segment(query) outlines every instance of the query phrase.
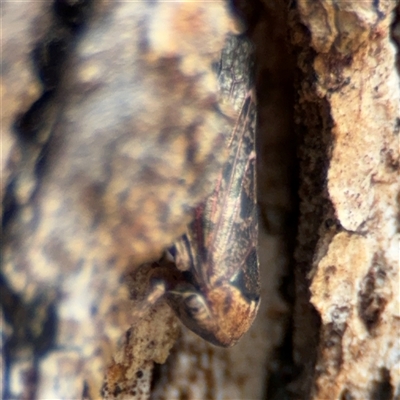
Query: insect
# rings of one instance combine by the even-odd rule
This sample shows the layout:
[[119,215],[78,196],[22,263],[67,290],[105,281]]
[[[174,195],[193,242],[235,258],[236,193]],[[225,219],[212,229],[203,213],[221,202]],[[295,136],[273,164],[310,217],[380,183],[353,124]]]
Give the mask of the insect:
[[[249,90],[249,82],[242,77],[240,81],[231,78],[230,85],[226,79],[221,84],[223,90],[229,88],[231,96],[243,95],[238,103],[239,115],[234,128],[227,138],[226,143],[229,149],[229,157],[217,181],[214,191],[206,201],[195,209],[193,222],[189,226],[186,234],[175,243],[170,250],[173,259],[167,267],[159,269],[160,275],[153,283],[159,282],[159,293],[164,295],[168,303],[186,326],[201,337],[215,345],[226,347],[233,346],[252,324],[258,309],[260,298],[258,258],[256,249],[258,233],[255,176],[256,171],[255,130],[256,115],[254,102]],[[248,42],[242,43],[240,38],[233,37],[228,45],[233,53],[240,51],[246,56],[249,49]],[[231,66],[226,68],[233,74],[236,61],[248,62],[239,58],[231,59]],[[225,67],[221,65],[220,74]],[[248,46],[243,50],[240,46]]]

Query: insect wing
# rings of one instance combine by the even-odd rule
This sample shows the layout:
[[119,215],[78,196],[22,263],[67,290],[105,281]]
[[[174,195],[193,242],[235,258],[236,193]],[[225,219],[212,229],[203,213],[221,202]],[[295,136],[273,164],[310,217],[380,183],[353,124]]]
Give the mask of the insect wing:
[[[247,331],[255,316],[259,301],[259,274],[257,252],[257,238],[258,234],[255,178],[256,170],[255,135],[256,113],[255,104],[249,90],[249,82],[244,77],[250,74],[241,74],[238,79],[232,79],[230,88],[222,82],[222,90],[234,97],[233,105],[239,109],[238,116],[234,129],[227,135],[226,144],[230,155],[210,197],[194,211],[194,220],[189,226],[187,233],[175,244],[173,251],[178,270],[186,271],[183,281],[167,294],[167,299],[186,326],[207,340],[217,345],[231,346]],[[234,52],[225,58],[231,61],[230,68],[222,66],[221,71],[228,68],[231,72],[237,69],[237,62],[247,62],[233,56],[238,48],[242,57],[249,54],[249,43],[237,38],[231,38],[227,48]],[[240,107],[237,106],[238,95],[243,94]]]

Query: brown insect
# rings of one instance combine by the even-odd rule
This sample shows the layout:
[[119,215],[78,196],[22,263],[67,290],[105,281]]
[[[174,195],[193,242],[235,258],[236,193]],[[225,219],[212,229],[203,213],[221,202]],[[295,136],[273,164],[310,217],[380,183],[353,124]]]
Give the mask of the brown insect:
[[[250,48],[249,42],[237,37],[231,37],[226,48],[233,53],[225,55],[230,65],[220,65],[220,74],[221,90],[227,89],[237,102],[237,96],[242,94],[239,116],[233,130],[227,138],[226,143],[229,150],[229,158],[222,171],[212,194],[205,202],[195,209],[193,222],[189,226],[186,234],[174,244],[170,251],[175,263],[159,269],[159,277],[153,283],[153,288],[158,287],[160,291],[154,290],[152,295],[153,301],[163,293],[168,303],[186,326],[204,339],[216,345],[227,347],[234,345],[249,328],[254,320],[259,304],[259,273],[257,253],[257,237],[258,233],[255,176],[256,171],[255,130],[256,115],[254,102],[249,90],[249,81],[243,78],[247,74],[241,74],[241,80],[230,79],[221,80],[224,69],[232,74],[237,73],[237,62],[250,62],[248,57]],[[248,58],[243,60],[236,56],[238,52]],[[160,265],[168,263],[165,259]]]

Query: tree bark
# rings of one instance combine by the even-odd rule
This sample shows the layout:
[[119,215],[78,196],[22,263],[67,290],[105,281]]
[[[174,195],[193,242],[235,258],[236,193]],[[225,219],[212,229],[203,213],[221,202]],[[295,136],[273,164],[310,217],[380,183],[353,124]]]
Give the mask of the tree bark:
[[[1,288],[3,398],[212,399],[394,399],[400,397],[399,166],[400,102],[396,54],[391,34],[399,45],[399,16],[391,26],[395,2],[345,2],[327,1],[269,2],[265,0],[233,0],[236,16],[232,17],[226,2],[100,2],[62,0],[52,3],[2,3],[3,88],[2,93],[2,178],[3,226]],[[260,221],[259,247],[262,302],[256,322],[236,346],[227,350],[215,347],[185,329],[164,301],[146,309],[151,263],[185,231],[193,208],[207,197],[227,156],[223,144],[223,133],[232,128],[237,114],[217,88],[216,69],[227,36],[242,32],[254,44],[254,77],[245,61],[242,79],[254,79],[258,118],[257,144]],[[248,95],[241,89],[235,95],[239,100]]]
[[304,370],[292,385],[292,391],[302,398],[335,399],[394,398],[399,395],[399,311],[399,238],[398,234],[399,152],[399,83],[395,65],[395,49],[390,40],[393,2],[300,2],[291,16],[292,42],[298,49],[298,95],[296,110],[299,135],[300,177],[300,216],[297,250],[294,350],[295,360]]

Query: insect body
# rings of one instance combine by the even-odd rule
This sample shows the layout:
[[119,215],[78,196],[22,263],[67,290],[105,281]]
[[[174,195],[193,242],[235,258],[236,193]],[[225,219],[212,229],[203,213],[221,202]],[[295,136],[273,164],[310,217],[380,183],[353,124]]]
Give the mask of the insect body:
[[[194,219],[185,235],[175,243],[171,250],[177,269],[181,272],[167,283],[165,296],[169,304],[187,327],[200,336],[213,344],[226,347],[234,345],[249,328],[256,315],[259,303],[259,274],[257,252],[257,217],[255,176],[256,166],[255,143],[255,105],[248,89],[248,80],[236,81],[232,80],[232,86],[240,84],[244,95],[235,127],[227,139],[229,150],[229,158],[219,178],[212,194],[205,203],[195,209]],[[241,39],[234,37],[229,44],[233,50],[242,45]]]
[[237,114],[235,127],[225,135],[229,156],[217,181],[212,194],[206,201],[194,210],[193,222],[189,226],[187,232],[170,249],[174,262],[165,257],[159,262],[153,264],[151,272],[152,288],[139,314],[163,296],[184,324],[194,332],[206,340],[216,345],[227,347],[234,345],[250,327],[256,315],[259,304],[259,273],[257,253],[257,239],[258,233],[255,178],[256,170],[255,135],[256,111],[249,87],[251,45],[246,39],[233,36],[228,39],[221,61],[219,82],[222,94],[230,99]]

